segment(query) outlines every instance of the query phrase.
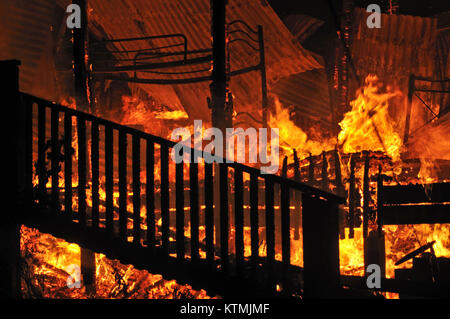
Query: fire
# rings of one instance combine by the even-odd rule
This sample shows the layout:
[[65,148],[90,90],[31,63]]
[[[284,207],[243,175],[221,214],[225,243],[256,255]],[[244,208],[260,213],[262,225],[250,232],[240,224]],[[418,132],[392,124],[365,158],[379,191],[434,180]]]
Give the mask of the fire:
[[356,99],[350,102],[352,110],[346,113],[343,120],[339,123],[341,130],[338,136],[338,140],[346,153],[359,152],[364,150],[383,151],[388,155],[396,162],[400,160],[400,153],[402,149],[402,141],[397,131],[389,114],[389,100],[401,94],[399,91],[393,91],[388,86],[386,92],[381,92],[382,87],[376,75],[370,75],[366,77],[364,85],[357,93]]
[[[402,94],[388,87],[383,91],[376,75],[366,77],[364,85],[357,93],[356,97],[350,104],[352,108],[339,124],[341,129],[337,139],[323,137],[321,133],[315,134],[308,133],[299,127],[291,120],[289,109],[283,107],[279,100],[275,100],[275,109],[269,118],[269,126],[279,129],[282,155],[292,156],[292,150],[295,149],[300,158],[320,154],[324,151],[335,149],[337,142],[343,153],[353,153],[365,150],[380,151],[389,156],[394,163],[399,162],[403,146],[398,130],[389,114],[389,100]],[[85,298],[92,297],[83,289],[66,289],[66,277],[72,275],[69,265],[80,265],[80,247],[30,229],[22,227],[22,254],[32,257],[29,269],[34,281],[45,280],[49,288],[43,291],[44,296],[52,298],[58,297],[58,288],[63,296],[75,298]],[[194,291],[188,286],[180,286],[174,281],[164,281],[160,275],[153,275],[109,259],[101,254],[96,254],[96,297],[105,298],[176,298],[185,295],[200,298],[208,298],[205,291]],[[450,256],[450,227],[446,225],[416,225],[414,226],[393,226],[385,227],[386,237],[386,268],[388,277],[394,277],[395,262],[409,252],[434,239],[436,256]],[[102,115],[122,124],[132,126],[158,136],[170,138],[171,128],[188,118],[185,112],[177,110],[169,110],[152,100],[145,100],[132,96],[122,96],[122,109]],[[340,239],[340,270],[342,275],[364,275],[364,254],[362,228],[354,228],[355,234],[354,238],[348,238],[348,228],[345,239]],[[293,229],[291,227],[291,264],[303,267],[303,251],[301,233],[299,240],[294,240]],[[424,156],[419,177],[424,182],[436,182],[434,161]],[[250,227],[244,227],[244,256],[251,256]],[[155,148],[155,188],[160,180],[160,162],[158,147]],[[105,212],[104,202],[106,198],[103,179],[100,183],[100,211]],[[264,231],[261,227],[260,232],[261,243],[259,249],[260,256],[266,256]],[[146,206],[142,203],[140,212],[141,218],[141,229],[146,229]],[[76,129],[72,131],[72,146],[75,151],[74,160],[77,159],[78,146]],[[92,205],[91,182],[89,180],[86,190],[88,210]],[[127,211],[133,212],[133,205],[131,199],[133,194],[129,184],[128,189]],[[113,195],[115,214],[117,219],[119,193],[116,188]],[[141,172],[141,194],[145,193],[146,172],[144,168]],[[356,173],[358,189],[361,194],[362,170],[357,169]],[[74,99],[67,99],[61,103],[76,110],[76,104]],[[349,169],[344,162],[342,169],[343,180],[348,179]],[[175,181],[174,170],[171,166],[169,177],[171,190]],[[78,204],[77,193],[73,193],[73,210],[77,212]],[[230,248],[234,245],[234,229],[233,224],[230,229]],[[276,249],[276,259],[281,261],[281,248],[277,242]],[[382,167],[387,174],[393,175],[395,167]],[[199,181],[203,178],[203,165],[202,160],[199,165]],[[72,185],[75,189],[78,185],[78,176],[73,174]],[[199,229],[201,243],[205,238],[205,227]],[[190,238],[190,224],[184,228],[185,237]],[[189,163],[184,166],[184,175],[189,176]],[[64,177],[60,176],[60,187],[64,187]],[[128,229],[132,229],[133,225],[132,221],[128,219]],[[200,257],[205,259],[205,251],[200,250]],[[182,123],[193,132],[195,127]],[[175,208],[170,207],[170,215],[176,212]],[[42,253],[42,246],[46,246],[47,254]],[[116,281],[118,274],[122,281],[121,285]],[[175,227],[169,227],[172,233],[176,232]],[[189,214],[189,207],[185,207],[185,213]],[[244,175],[244,181],[248,180],[250,176]],[[210,122],[202,127],[203,132]],[[161,227],[161,218],[156,224]],[[77,124],[73,117],[73,128]],[[46,187],[51,188],[50,179]],[[206,207],[201,205],[202,211]],[[407,263],[401,266],[411,265]]]
[[336,142],[334,139],[324,139],[320,141],[310,139],[305,131],[304,131],[291,120],[288,108],[284,108],[278,99],[275,99],[275,112],[270,114],[268,123],[270,127],[279,128],[280,150],[284,150],[285,153],[290,156],[293,149],[297,150],[300,157],[305,157],[310,154],[317,155],[324,151],[334,149]]
[[81,281],[81,287],[69,288],[68,283],[81,279],[76,269],[81,266],[80,253],[81,249],[78,245],[70,243],[47,234],[41,233],[34,229],[21,226],[21,252],[24,266],[21,286],[23,295],[32,298],[97,298],[107,299],[124,298],[133,299],[137,298],[162,299],[197,298],[206,299],[210,298],[204,290],[196,291],[187,285],[183,286],[178,284],[173,280],[168,281],[163,279],[161,275],[155,275],[136,269],[130,265],[124,265],[115,260],[111,260],[102,254],[95,254],[96,269],[95,274],[96,279],[94,292],[88,291]]

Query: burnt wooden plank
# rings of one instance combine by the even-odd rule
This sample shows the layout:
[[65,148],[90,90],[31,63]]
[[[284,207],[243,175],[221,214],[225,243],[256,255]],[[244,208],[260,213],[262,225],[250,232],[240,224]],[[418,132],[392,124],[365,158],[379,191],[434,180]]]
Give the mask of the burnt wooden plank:
[[259,232],[258,209],[258,175],[254,173],[250,175],[250,213],[251,235],[251,260],[252,266],[256,269],[257,265],[257,261],[259,256],[259,235],[258,230]]
[[59,212],[59,179],[60,159],[59,131],[59,112],[55,108],[51,108],[51,163],[51,186],[52,190],[51,194],[52,202],[52,211],[54,214]]
[[140,149],[140,145],[141,139],[136,135],[132,135],[132,178],[133,200],[133,242],[136,244],[140,244],[140,233],[141,229],[140,222],[141,197],[140,168],[141,164],[140,161],[140,157],[141,153]]
[[86,184],[87,172],[86,163],[87,159],[86,154],[86,123],[85,119],[80,116],[77,119],[78,148],[78,218],[79,222],[82,227],[86,226]]
[[146,198],[147,220],[147,244],[152,250],[155,245],[155,196],[154,167],[155,160],[154,153],[154,144],[151,140],[147,140],[147,146],[146,153],[147,151],[146,166]]
[[303,245],[304,267],[304,291],[305,297],[332,297],[338,288],[339,282],[339,244],[338,205],[307,194],[303,194]]
[[[175,173],[176,181],[175,179],[176,204],[175,202],[176,210],[176,245],[177,259],[180,261],[184,259],[185,255],[185,249],[184,226],[184,182],[183,161],[179,162],[181,163],[176,163],[175,168]],[[180,157],[183,158],[183,151],[181,148],[180,153]]]
[[226,275],[229,270],[229,254],[228,250],[229,228],[229,220],[228,197],[228,165],[224,163],[219,164],[220,184],[220,240],[221,262],[222,272]]
[[91,159],[92,181],[92,226],[96,228],[99,227],[99,130],[98,123],[94,121],[91,124]]
[[265,180],[265,200],[266,210],[265,214],[266,230],[267,255],[266,260],[269,277],[268,283],[269,289],[274,290],[275,288],[274,273],[275,257],[275,227],[274,204],[274,185],[272,180],[268,176]]
[[126,231],[127,229],[127,166],[127,135],[125,131],[121,130],[119,133],[119,149],[118,153],[119,161],[118,165],[119,175],[119,238],[123,241],[127,241]]
[[244,270],[244,220],[243,197],[243,173],[241,168],[237,167],[235,169],[235,199],[235,240],[236,262],[236,270],[238,275],[242,275]]
[[214,220],[213,197],[213,164],[205,163],[204,167],[205,171],[204,190],[205,188],[205,212],[206,244],[206,257],[208,265],[212,269],[214,266]]
[[190,194],[189,192],[190,200],[190,224],[191,246],[191,260],[195,265],[199,260],[199,197],[198,174],[198,168],[196,151],[192,148],[191,155],[191,161],[189,169],[190,178]]
[[417,203],[429,203],[450,202],[450,183],[436,183],[432,184],[424,185],[419,184],[415,185],[389,186],[383,186],[382,190],[383,202],[386,204],[394,204]]
[[445,223],[450,223],[450,205],[446,204],[431,204],[427,205],[393,205],[383,206],[382,211],[382,221],[383,225],[410,224],[422,224]]
[[114,169],[113,162],[113,129],[109,126],[105,126],[105,181],[106,202],[105,206],[106,210],[106,228],[109,235],[112,236],[114,233],[114,223],[113,219],[114,215],[113,206],[113,169]]
[[165,257],[169,257],[169,229],[170,225],[169,214],[169,156],[169,148],[165,145],[161,145],[160,151],[161,169],[161,207],[162,229],[161,227],[162,235],[161,239],[162,241],[162,249]]
[[64,181],[65,185],[64,190],[64,197],[65,215],[70,219],[72,215],[72,156],[73,152],[72,143],[72,117],[67,113],[65,113],[64,120]]

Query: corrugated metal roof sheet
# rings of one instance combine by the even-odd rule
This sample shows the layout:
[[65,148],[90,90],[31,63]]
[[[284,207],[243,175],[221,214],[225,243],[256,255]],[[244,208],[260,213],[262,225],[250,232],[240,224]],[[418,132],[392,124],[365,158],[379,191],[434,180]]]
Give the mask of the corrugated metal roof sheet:
[[292,14],[284,18],[283,21],[287,27],[300,43],[301,43],[314,33],[316,30],[324,24],[324,21],[306,15],[298,14]]
[[56,95],[55,81],[50,74],[50,70],[54,72],[53,65],[49,58],[52,48],[50,44],[53,36],[52,26],[55,13],[55,2],[51,0],[33,0],[25,1],[5,0],[0,2],[0,12],[2,13],[0,21],[0,60],[13,59],[17,59],[21,61],[20,74],[20,89],[25,92],[50,99],[54,99]]
[[[141,37],[146,36],[177,33],[184,33],[188,40],[189,50],[211,48],[210,25],[210,0],[136,0],[132,1],[120,0],[89,0],[89,11],[90,22],[101,27],[109,38]],[[263,25],[265,42],[267,71],[267,76],[269,88],[281,78],[291,75],[322,67],[317,58],[298,43],[266,1],[230,0],[227,9],[227,22],[242,19],[255,29],[259,25]],[[209,90],[209,83],[194,84],[172,85],[170,89],[152,85],[142,85],[150,94],[161,99],[167,98],[173,101],[174,97],[168,98],[174,93],[192,118],[210,120],[210,113],[206,105],[206,97],[210,95]],[[255,105],[257,110],[261,103],[260,82],[259,75],[255,72],[231,78],[230,87],[235,97],[235,107],[239,111],[240,106]],[[255,64],[258,60],[258,55],[240,43],[236,43],[232,50],[231,62],[233,70]],[[136,49],[139,43],[123,45],[127,50]]]
[[361,78],[370,73],[377,74],[381,79],[385,75],[391,77],[391,83],[398,81],[403,82],[410,74],[414,74],[418,76],[432,76],[434,68],[435,44],[437,33],[437,19],[400,15],[394,15],[382,14],[381,21],[381,28],[367,28],[366,21],[369,13],[362,9],[356,9],[354,12],[355,26],[355,33],[352,40],[351,51],[354,62]]
[[300,124],[305,123],[311,123],[311,120],[320,122],[324,131],[331,128],[331,113],[329,98],[329,92],[325,70],[322,68],[313,70],[289,76],[282,79],[274,85],[272,93],[276,94],[282,104],[286,106],[292,106],[301,119]]

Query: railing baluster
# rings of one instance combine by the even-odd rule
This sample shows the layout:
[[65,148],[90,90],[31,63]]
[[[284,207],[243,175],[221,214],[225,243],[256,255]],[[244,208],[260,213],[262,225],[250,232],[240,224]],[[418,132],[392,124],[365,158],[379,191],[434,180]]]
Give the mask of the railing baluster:
[[72,116],[65,112],[64,121],[64,152],[65,156],[64,167],[64,179],[65,187],[64,191],[65,205],[65,214],[67,218],[72,219],[72,156],[73,152],[72,143]]
[[51,184],[52,192],[52,212],[55,214],[59,212],[59,165],[60,167],[59,158],[59,154],[60,150],[59,145],[59,113],[54,107],[51,110],[51,176],[52,180]]
[[132,140],[132,169],[133,179],[132,183],[133,191],[133,242],[136,244],[140,244],[140,210],[141,206],[140,197],[141,196],[140,191],[141,186],[140,183],[140,139],[137,135],[133,135]]
[[147,140],[147,148],[146,171],[146,197],[147,219],[147,246],[153,250],[155,243],[155,206],[154,199],[155,201],[154,190],[154,144],[151,140]]
[[26,173],[25,171],[26,181],[26,195],[28,199],[32,199],[33,187],[33,106],[32,101],[28,99],[24,99],[25,105],[24,104],[25,110],[25,157],[26,155],[25,161],[25,165]]
[[314,186],[315,183],[314,178],[314,174],[315,166],[314,159],[312,155],[313,154],[310,154],[309,158],[309,162],[308,179],[308,183],[312,186]]
[[106,202],[106,228],[109,236],[113,236],[114,232],[114,223],[113,218],[114,214],[113,207],[113,193],[114,189],[113,184],[113,129],[109,126],[105,126],[105,156],[104,154],[105,162],[105,180]]
[[80,116],[77,119],[78,148],[78,205],[78,219],[81,226],[84,227],[86,226],[86,167],[86,124],[85,119]]
[[220,246],[221,254],[221,264],[223,273],[227,276],[229,269],[229,254],[228,250],[229,228],[229,220],[228,197],[228,165],[224,163],[219,164],[220,183],[220,238],[221,248]]
[[243,198],[243,173],[241,168],[237,167],[235,169],[235,232],[236,266],[236,270],[238,275],[242,275],[244,270],[244,221]]
[[250,174],[250,213],[251,235],[251,259],[252,267],[256,269],[259,255],[259,236],[258,205],[258,175],[254,174]]
[[[177,259],[180,261],[184,259],[185,252],[184,235],[184,182],[183,165],[183,161],[179,162],[181,163],[176,163],[176,186],[175,184],[176,192],[176,245]],[[180,154],[181,158],[184,155],[181,149]]]
[[363,181],[363,238],[367,238],[368,234],[369,216],[369,208],[370,194],[369,175],[370,163],[369,154],[370,153],[366,152],[365,157]]
[[99,128],[97,122],[93,121],[91,124],[91,159],[92,181],[92,225],[95,229],[99,227]]
[[354,238],[354,221],[356,200],[355,195],[356,197],[355,176],[355,160],[353,156],[352,156],[350,161],[350,165],[349,192],[349,207],[348,220],[349,234],[349,238]]
[[275,236],[274,201],[274,186],[273,181],[269,178],[265,178],[265,200],[266,210],[265,214],[266,228],[267,257],[267,268],[269,276],[268,285],[271,290],[275,288],[274,272],[275,256]]
[[46,192],[46,173],[47,175],[46,168],[46,139],[45,141],[46,135],[46,110],[45,105],[39,103],[38,106],[38,158],[36,167],[38,178],[39,178],[38,183],[38,188],[40,204],[43,205],[45,200]]
[[118,152],[119,160],[119,164],[118,168],[119,172],[119,238],[123,241],[127,241],[127,136],[125,131],[121,130],[119,133],[119,148]]
[[214,267],[214,221],[213,198],[213,164],[205,163],[205,178],[204,182],[205,196],[205,205],[206,207],[205,212],[206,244],[206,256],[207,262],[211,269],[215,268]]
[[290,206],[289,208],[290,203],[289,188],[286,184],[281,184],[281,220],[282,252],[282,261],[285,267],[289,266],[290,262]]
[[191,152],[190,175],[190,220],[191,242],[191,260],[194,264],[198,262],[199,258],[199,204],[198,169],[198,164],[196,163],[198,159],[196,156],[196,152],[193,148]]
[[169,154],[168,145],[162,144],[160,149],[161,155],[160,154],[161,166],[161,207],[162,229],[162,249],[165,257],[169,257],[169,233],[170,229],[169,210]]

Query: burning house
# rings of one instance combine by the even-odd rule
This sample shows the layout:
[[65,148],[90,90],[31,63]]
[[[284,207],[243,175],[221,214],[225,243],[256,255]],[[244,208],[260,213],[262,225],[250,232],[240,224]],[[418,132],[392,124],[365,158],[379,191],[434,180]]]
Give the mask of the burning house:
[[[365,1],[318,1],[315,5],[279,3],[275,1],[219,0],[37,0],[33,1],[1,1],[0,69],[5,80],[1,88],[5,107],[13,106],[15,130],[10,145],[14,155],[10,162],[16,173],[12,195],[16,200],[16,213],[2,225],[2,295],[17,298],[126,298],[153,299],[255,297],[316,298],[418,298],[450,297],[450,88],[449,69],[450,11],[435,0],[426,9],[399,1],[381,1],[380,13],[367,11]],[[278,128],[279,149],[278,172],[264,175],[261,163],[250,163],[252,149],[270,148],[260,140],[242,137],[245,164],[232,160],[235,152],[189,144],[184,151],[185,162],[175,163],[170,154],[180,140],[172,140],[173,130],[188,127],[192,136],[204,136],[209,129],[243,128],[245,133],[264,128]],[[378,285],[368,285],[375,264]],[[369,19],[381,19],[381,28],[369,27]],[[202,120],[203,126],[195,131],[194,120]],[[211,163],[204,159],[206,153],[216,160]]]

